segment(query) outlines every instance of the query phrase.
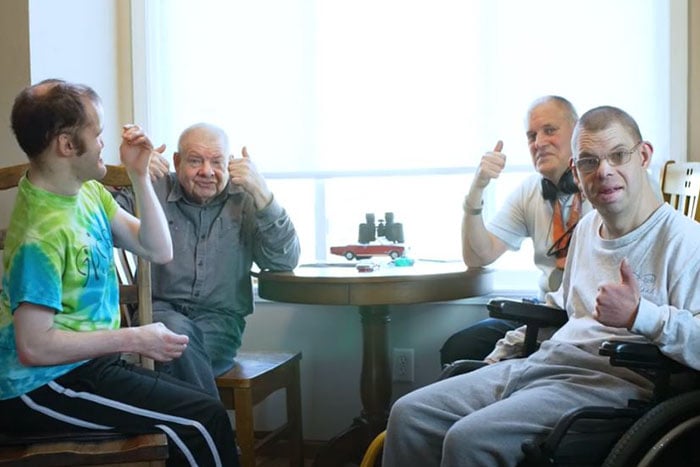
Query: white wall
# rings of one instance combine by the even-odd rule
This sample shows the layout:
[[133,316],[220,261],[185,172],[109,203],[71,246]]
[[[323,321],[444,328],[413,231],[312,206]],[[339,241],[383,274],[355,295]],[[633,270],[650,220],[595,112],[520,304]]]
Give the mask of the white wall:
[[102,99],[104,110],[104,145],[103,158],[108,162],[117,163],[121,126],[131,120],[131,99],[124,96],[123,92],[130,81],[130,68],[122,69],[122,64],[129,61],[131,47],[128,34],[128,23],[123,22],[128,11],[128,2],[116,0],[29,0],[29,23],[31,63],[31,82],[35,83],[48,78],[57,78],[86,84],[94,88]]
[[[243,350],[282,350],[303,352],[301,367],[304,437],[308,440],[327,440],[348,427],[361,410],[360,391],[359,387],[362,356],[362,348],[360,316],[357,308],[309,305],[293,305],[263,301],[256,304],[256,311],[248,318],[242,346]],[[435,381],[440,372],[439,349],[445,339],[455,331],[486,316],[485,306],[446,302],[441,303],[391,307],[390,348],[413,348],[415,359],[415,383],[393,383],[393,399],[413,389]],[[284,403],[281,394],[275,394],[255,412],[263,428],[271,428],[283,418]]]

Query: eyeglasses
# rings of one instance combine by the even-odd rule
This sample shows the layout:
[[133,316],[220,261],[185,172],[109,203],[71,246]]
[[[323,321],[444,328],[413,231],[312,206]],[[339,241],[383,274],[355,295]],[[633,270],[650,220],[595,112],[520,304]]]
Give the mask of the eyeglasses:
[[628,163],[631,159],[632,154],[634,154],[642,143],[641,140],[628,150],[621,150],[615,151],[604,156],[588,155],[575,160],[575,164],[578,171],[584,174],[588,174],[597,170],[602,159],[606,159],[610,166],[620,166]]
[[546,255],[549,256],[553,256],[556,258],[563,258],[567,256],[568,251],[573,231],[577,224],[576,223],[571,226],[556,240],[554,242],[551,247],[547,250]]

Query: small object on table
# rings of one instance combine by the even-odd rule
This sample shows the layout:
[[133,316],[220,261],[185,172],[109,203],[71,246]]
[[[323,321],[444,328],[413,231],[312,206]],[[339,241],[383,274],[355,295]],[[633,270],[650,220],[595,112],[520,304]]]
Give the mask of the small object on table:
[[414,262],[415,262],[414,259],[409,258],[405,257],[400,257],[391,261],[391,265],[392,264],[397,267],[406,267],[413,266]]
[[372,272],[379,268],[379,266],[377,263],[369,262],[361,262],[356,265],[357,272]]

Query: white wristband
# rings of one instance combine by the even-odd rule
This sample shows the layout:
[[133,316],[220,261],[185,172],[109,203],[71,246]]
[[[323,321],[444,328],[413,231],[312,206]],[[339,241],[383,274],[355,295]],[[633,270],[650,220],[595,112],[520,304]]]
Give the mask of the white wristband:
[[483,207],[483,200],[481,200],[481,205],[477,208],[473,208],[469,206],[467,197],[465,197],[463,204],[463,209],[465,213],[465,214],[472,215],[479,215],[482,213]]

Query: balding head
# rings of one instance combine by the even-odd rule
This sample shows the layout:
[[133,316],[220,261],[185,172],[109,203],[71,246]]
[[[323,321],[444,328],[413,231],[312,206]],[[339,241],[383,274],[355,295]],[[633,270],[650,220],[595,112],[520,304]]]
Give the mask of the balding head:
[[569,123],[571,124],[572,128],[576,123],[578,119],[578,115],[572,103],[563,97],[555,95],[547,95],[534,100],[529,107],[526,116],[526,125],[528,120],[529,121],[531,114],[536,108],[549,103],[555,104],[563,113]]
[[220,127],[207,123],[199,123],[189,127],[183,131],[178,142],[178,151],[174,156],[174,160],[177,176],[183,191],[190,201],[200,204],[206,204],[224,190],[229,179],[228,166],[230,155],[228,138],[226,134]]
[[201,141],[205,140],[214,141],[218,141],[227,156],[230,153],[228,137],[225,131],[219,127],[209,123],[201,122],[190,126],[183,131],[180,136],[178,142],[178,152],[183,152],[183,147],[187,145],[191,141]]
[[577,114],[572,104],[567,100],[559,96],[548,95],[535,100],[528,109],[526,121],[526,134],[534,168],[544,177],[556,185],[569,168],[569,161],[571,157],[571,135],[577,119]]

